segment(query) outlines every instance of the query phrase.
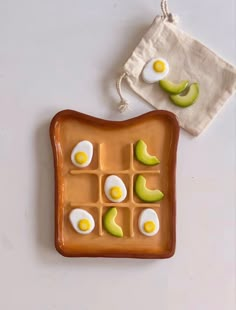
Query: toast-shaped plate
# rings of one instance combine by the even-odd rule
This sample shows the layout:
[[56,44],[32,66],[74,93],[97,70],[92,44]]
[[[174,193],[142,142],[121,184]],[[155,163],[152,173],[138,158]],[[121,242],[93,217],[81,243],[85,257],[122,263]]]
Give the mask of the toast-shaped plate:
[[[167,258],[173,256],[175,249],[176,210],[175,183],[176,157],[179,132],[179,125],[174,115],[166,111],[155,111],[124,121],[109,121],[100,119],[70,110],[60,111],[52,120],[50,127],[50,134],[54,157],[55,177],[55,245],[58,252],[65,256],[73,257],[121,257],[144,258]],[[95,228],[90,234],[84,235],[77,233],[70,223],[69,217],[70,211],[77,208],[86,210],[93,216],[95,223]],[[120,203],[109,202],[104,191],[105,178],[110,175],[116,175],[121,178],[127,189],[127,197]],[[148,188],[153,189],[158,188],[165,194],[164,198],[160,202],[147,203],[140,200],[134,192],[134,182],[140,173],[146,178]],[[85,168],[78,168],[71,162],[71,152],[77,143],[86,139],[93,144],[93,155],[91,163]],[[143,235],[140,231],[138,221],[141,212],[147,208],[152,208],[159,217],[160,228],[157,234],[151,237]],[[149,154],[155,154],[161,162],[155,166],[146,166],[135,159],[134,148],[136,142],[141,139],[146,142]],[[103,228],[103,216],[109,208],[115,206],[117,210],[116,222],[123,230],[123,238],[118,238],[110,234]]]

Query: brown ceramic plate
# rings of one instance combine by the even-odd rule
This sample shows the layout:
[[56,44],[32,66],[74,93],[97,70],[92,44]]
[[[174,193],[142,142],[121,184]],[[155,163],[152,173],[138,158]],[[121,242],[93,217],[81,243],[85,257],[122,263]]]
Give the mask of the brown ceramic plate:
[[[179,125],[174,115],[166,111],[155,111],[124,121],[108,121],[90,116],[71,110],[65,110],[56,114],[51,123],[50,134],[54,157],[55,177],[55,245],[58,252],[65,256],[110,257],[159,258],[171,257],[175,250],[176,203],[175,194],[175,176],[177,147],[179,134]],[[95,229],[88,235],[78,234],[73,228],[69,220],[69,212],[76,207],[86,210],[95,218]],[[104,193],[104,184],[106,177],[112,174],[118,175],[125,183],[128,193],[126,199],[121,203],[110,203]],[[144,203],[138,199],[133,190],[135,179],[138,174],[145,175],[147,182],[147,187],[151,189],[159,188],[165,195],[164,199],[157,203]],[[155,236],[149,237],[144,236],[138,229],[138,220],[140,213],[146,208],[151,208],[156,211],[160,222],[160,230]],[[93,157],[89,166],[85,168],[76,168],[71,161],[71,152],[75,145],[82,140],[89,140],[93,145]],[[123,238],[118,238],[109,234],[104,230],[102,222],[103,215],[112,205],[117,208],[118,213],[116,221],[122,228],[124,234]],[[140,139],[144,140],[148,147],[148,152],[157,156],[160,160],[160,164],[156,166],[147,166],[140,163],[134,158],[134,145]]]

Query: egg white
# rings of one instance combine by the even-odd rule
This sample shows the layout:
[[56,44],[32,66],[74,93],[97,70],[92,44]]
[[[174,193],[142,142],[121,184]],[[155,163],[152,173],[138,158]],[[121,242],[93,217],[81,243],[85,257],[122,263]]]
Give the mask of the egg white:
[[[95,222],[93,216],[88,212],[82,209],[77,208],[72,210],[69,215],[69,219],[71,223],[71,224],[75,230],[77,232],[81,234],[88,234],[92,232],[95,226]],[[79,221],[83,219],[88,219],[91,225],[90,229],[86,231],[83,231],[79,229],[78,224]]]
[[[163,58],[158,57],[160,58],[153,58],[147,62],[142,72],[142,76],[143,80],[147,83],[154,83],[160,80],[164,79],[169,72],[169,65],[167,61]],[[153,68],[153,64],[159,60],[165,63],[165,71],[163,72],[156,72]]]
[[[125,185],[122,180],[122,179],[115,175],[111,175],[107,177],[104,186],[104,191],[106,196],[110,201],[115,202],[121,202],[126,198],[127,194],[127,190]],[[110,192],[111,188],[117,186],[121,188],[122,194],[121,198],[117,199],[116,200],[111,197]]]
[[[142,211],[139,217],[138,225],[140,232],[146,236],[154,236],[159,230],[160,225],[159,224],[159,220],[156,212],[152,209],[149,208]],[[154,222],[156,227],[154,231],[150,233],[147,233],[144,229],[143,227],[144,225],[147,221],[152,221]]]
[[[91,162],[93,155],[93,146],[91,142],[85,140],[80,142],[73,148],[71,155],[71,160],[74,165],[80,168],[87,167]],[[75,159],[75,154],[78,152],[83,152],[87,154],[88,158],[86,162],[82,164],[77,163]]]

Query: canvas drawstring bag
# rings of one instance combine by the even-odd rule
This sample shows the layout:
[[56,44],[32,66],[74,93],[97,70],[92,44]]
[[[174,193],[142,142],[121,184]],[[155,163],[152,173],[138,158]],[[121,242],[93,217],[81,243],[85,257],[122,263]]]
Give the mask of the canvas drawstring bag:
[[[123,78],[127,81],[129,86],[141,97],[157,109],[166,110],[174,113],[177,117],[182,128],[193,135],[199,135],[213,119],[236,89],[236,68],[217,55],[207,47],[180,29],[176,24],[176,16],[170,13],[168,7],[166,0],[161,0],[162,15],[155,18],[152,24],[135,49],[123,67],[123,71],[117,82],[117,90],[121,100],[119,111],[124,112],[128,107],[128,103],[125,99],[122,93],[121,85]],[[161,80],[167,81],[167,91],[160,86]],[[188,81],[188,86],[181,91],[180,84],[184,81]],[[174,88],[175,94],[171,93]],[[194,93],[192,98],[190,92]],[[159,77],[155,80],[155,75]],[[168,85],[171,86],[168,90]]]

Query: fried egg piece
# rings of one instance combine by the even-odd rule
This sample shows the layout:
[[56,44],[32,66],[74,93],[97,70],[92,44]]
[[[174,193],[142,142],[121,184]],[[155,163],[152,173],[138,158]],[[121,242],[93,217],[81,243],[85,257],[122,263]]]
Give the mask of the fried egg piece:
[[138,226],[141,233],[146,236],[153,236],[158,233],[159,229],[159,220],[157,214],[153,209],[149,208],[143,210],[140,215],[139,217]]
[[122,180],[122,179],[115,175],[111,175],[107,177],[104,186],[104,191],[106,196],[110,201],[115,202],[121,202],[126,198],[127,194],[127,190],[125,185]]
[[78,209],[74,209],[70,212],[69,217],[70,222],[74,229],[77,233],[86,235],[92,232],[95,226],[95,222],[93,216],[88,212],[82,209],[76,208]]
[[87,167],[91,162],[93,155],[93,146],[91,142],[85,140],[80,142],[73,148],[71,155],[71,160],[74,165],[80,168]]
[[142,72],[142,76],[143,80],[147,83],[154,83],[163,79],[164,79],[169,72],[169,65],[167,61],[163,58],[153,58],[147,62]]

